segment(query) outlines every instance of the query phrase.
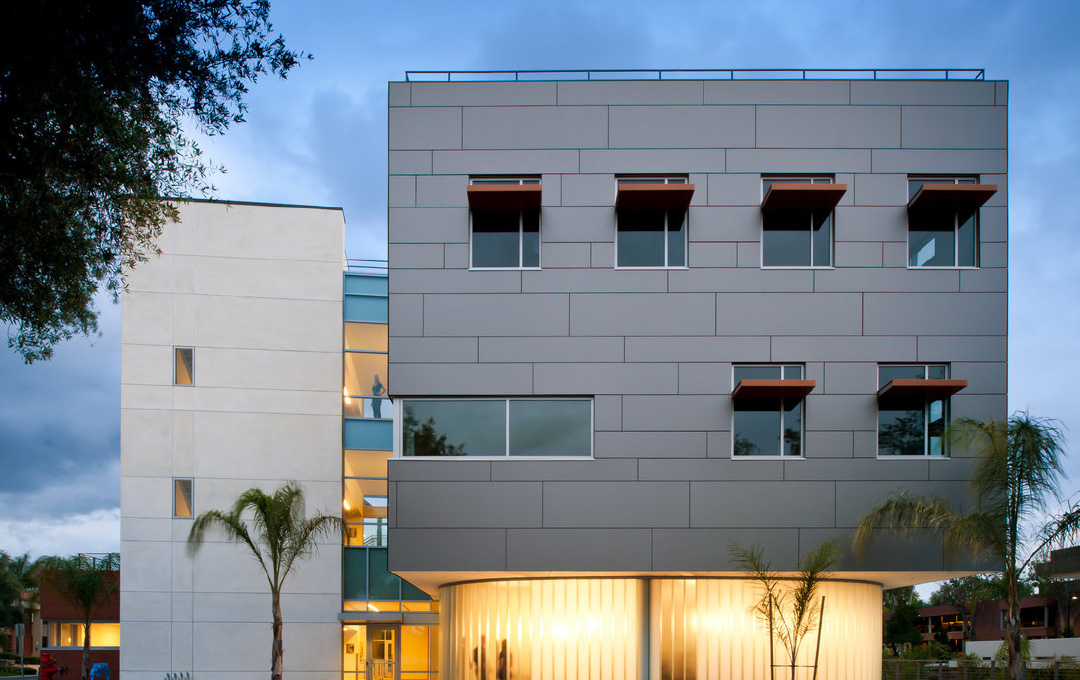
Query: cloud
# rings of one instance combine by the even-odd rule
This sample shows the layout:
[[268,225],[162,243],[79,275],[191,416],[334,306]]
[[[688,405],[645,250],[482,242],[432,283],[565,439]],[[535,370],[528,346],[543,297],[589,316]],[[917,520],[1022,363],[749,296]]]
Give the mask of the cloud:
[[10,351],[0,356],[0,460],[4,468],[0,479],[0,517],[11,517],[12,513],[32,506],[36,515],[52,517],[119,506],[119,393],[120,371],[119,348],[119,307],[106,295],[98,295],[100,337],[76,338],[57,346],[53,360],[26,365]]
[[81,552],[90,553],[120,552],[120,508],[111,508],[57,518],[25,518],[0,520],[0,547],[10,554],[30,553],[33,558],[50,555],[65,556]]

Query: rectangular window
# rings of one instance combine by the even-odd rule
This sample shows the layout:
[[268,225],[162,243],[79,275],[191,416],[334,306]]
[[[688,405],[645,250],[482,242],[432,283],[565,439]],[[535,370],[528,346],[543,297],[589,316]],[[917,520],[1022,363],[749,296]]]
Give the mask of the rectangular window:
[[[83,647],[85,626],[81,623],[68,621],[50,621],[45,623],[50,648],[79,648]],[[90,638],[91,648],[118,648],[120,644],[120,623],[101,623],[93,622],[90,627]]]
[[[471,212],[471,267],[480,269],[493,268],[540,268],[540,211],[538,203],[534,205],[535,198],[531,193],[515,196],[513,192],[508,192],[496,199],[489,199],[485,205],[473,205]],[[540,178],[474,178],[469,181],[471,187],[531,187],[540,185]]]
[[[733,455],[738,456],[802,456],[803,397],[780,396],[780,389],[777,396],[758,395],[752,398],[740,398],[733,401]],[[799,365],[738,365],[733,367],[733,381],[736,386],[743,380],[801,381],[803,377],[803,367]]]
[[[944,436],[949,417],[949,402],[947,398],[924,397],[925,392],[891,399],[887,402],[879,402],[878,425],[878,455],[883,456],[942,456],[947,453]],[[944,364],[904,364],[900,365],[879,365],[879,390],[895,380],[944,380],[948,378],[948,366]]]
[[402,456],[556,457],[587,457],[592,455],[592,399],[538,399],[405,400],[403,404],[402,431]]
[[[834,211],[832,205],[812,206],[813,200],[803,199],[806,203],[800,204],[799,198],[783,202],[782,207],[762,207],[762,267],[832,267]],[[782,185],[803,184],[833,184],[833,177],[773,177],[763,178],[763,198],[774,184]]]
[[189,347],[176,347],[174,350],[174,385],[193,385],[193,348]]
[[[680,205],[663,205],[671,199],[659,199],[655,205],[618,208],[617,216],[616,266],[631,268],[673,268],[686,266],[687,234],[687,208]],[[617,183],[621,187],[636,185],[687,185],[687,178],[620,178]]]
[[[909,208],[909,232],[908,237],[909,267],[977,267],[979,238],[978,203],[968,200],[937,201],[928,206],[914,205]],[[925,185],[978,185],[977,177],[909,177],[908,182],[910,202]]]
[[389,419],[393,417],[393,404],[389,398],[386,379],[388,364],[388,324],[346,322],[344,327],[343,383],[342,400],[343,418],[362,418]]
[[193,479],[174,479],[174,499],[173,518],[189,518],[193,517]]

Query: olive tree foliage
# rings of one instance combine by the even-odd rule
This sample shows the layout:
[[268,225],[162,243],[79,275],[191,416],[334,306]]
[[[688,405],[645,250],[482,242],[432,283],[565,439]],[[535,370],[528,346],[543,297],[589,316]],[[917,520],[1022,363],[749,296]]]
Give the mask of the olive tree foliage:
[[269,23],[269,0],[115,0],[98,4],[75,0],[23,0],[0,3],[0,269],[5,279],[0,291],[0,321],[8,327],[8,345],[28,362],[49,358],[56,342],[96,331],[98,314],[92,298],[100,286],[117,296],[123,284],[123,272],[156,251],[155,240],[165,223],[176,218],[176,206],[162,199],[209,192],[209,167],[186,127],[213,136],[243,121],[248,86],[266,73],[283,77],[306,55],[290,50]]

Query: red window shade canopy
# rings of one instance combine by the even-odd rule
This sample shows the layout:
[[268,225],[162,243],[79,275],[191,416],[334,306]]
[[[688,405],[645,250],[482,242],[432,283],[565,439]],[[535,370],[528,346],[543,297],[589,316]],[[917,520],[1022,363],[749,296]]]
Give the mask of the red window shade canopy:
[[816,380],[800,379],[741,379],[732,393],[732,399],[777,399],[782,398],[801,399],[808,395],[816,386]]
[[894,379],[882,387],[877,394],[879,403],[884,404],[922,402],[942,400],[948,398],[967,387],[967,380],[957,379]]
[[541,209],[542,186],[538,184],[493,184],[491,185],[470,185],[467,189],[468,200],[470,209],[486,211],[509,210]]
[[944,209],[953,210],[974,210],[979,208],[989,200],[998,190],[998,186],[993,184],[924,183],[911,199],[908,204],[908,210]]
[[616,209],[684,209],[688,208],[695,189],[695,185],[686,183],[676,184],[654,183],[656,184],[619,184],[615,205]]
[[847,184],[823,183],[775,183],[770,185],[761,205],[763,210],[776,209],[833,209],[846,192]]

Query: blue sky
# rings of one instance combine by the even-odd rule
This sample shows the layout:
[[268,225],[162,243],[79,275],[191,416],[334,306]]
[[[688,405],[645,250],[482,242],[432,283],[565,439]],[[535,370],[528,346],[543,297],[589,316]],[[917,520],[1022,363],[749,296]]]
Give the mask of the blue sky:
[[[1080,487],[1080,351],[1080,222],[1074,197],[1080,173],[1080,2],[888,0],[711,2],[637,1],[517,2],[348,1],[309,3],[274,0],[273,21],[294,48],[315,54],[285,81],[263,80],[251,90],[247,122],[221,137],[202,141],[208,157],[229,170],[215,179],[218,198],[345,207],[349,257],[382,259],[386,253],[386,83],[414,70],[694,68],[986,68],[987,79],[1010,80],[1010,407],[1061,420],[1077,454],[1067,464],[1070,493]],[[119,308],[104,299],[100,337],[74,340],[58,347],[53,361],[26,366],[9,352],[0,356],[0,549],[39,555],[119,549]]]

